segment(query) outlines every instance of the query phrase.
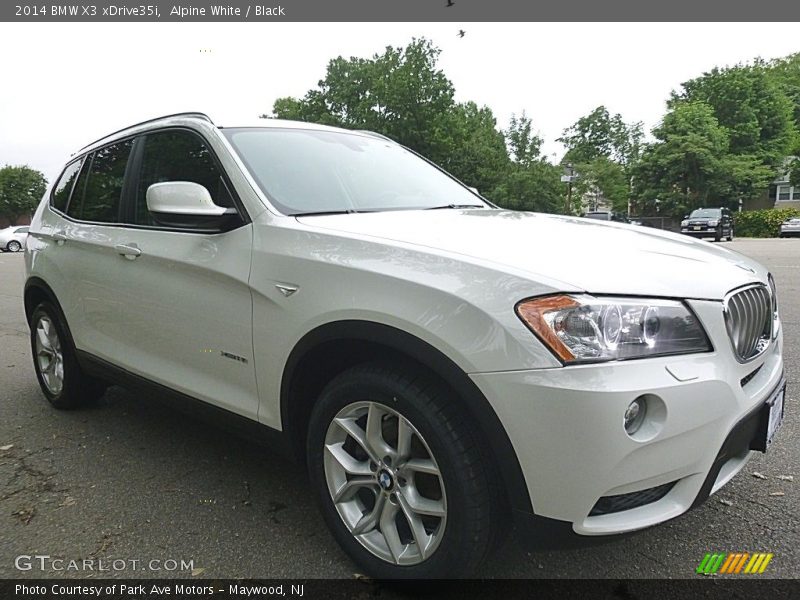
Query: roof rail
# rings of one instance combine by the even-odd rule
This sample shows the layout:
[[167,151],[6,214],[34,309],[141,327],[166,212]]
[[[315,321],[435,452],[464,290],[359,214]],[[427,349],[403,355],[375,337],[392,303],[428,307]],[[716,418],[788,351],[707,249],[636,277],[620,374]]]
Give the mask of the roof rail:
[[168,118],[175,117],[194,117],[204,119],[213,125],[213,122],[209,116],[201,112],[181,112],[153,118],[128,126],[101,137],[80,148],[79,152],[101,141],[138,126]]

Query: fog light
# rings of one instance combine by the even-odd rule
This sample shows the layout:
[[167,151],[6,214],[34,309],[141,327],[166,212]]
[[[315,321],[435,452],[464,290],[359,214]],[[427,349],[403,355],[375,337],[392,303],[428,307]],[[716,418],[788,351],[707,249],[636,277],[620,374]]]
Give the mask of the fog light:
[[624,415],[624,424],[625,430],[628,435],[632,435],[638,431],[644,421],[646,413],[646,404],[643,398],[637,398],[627,408]]

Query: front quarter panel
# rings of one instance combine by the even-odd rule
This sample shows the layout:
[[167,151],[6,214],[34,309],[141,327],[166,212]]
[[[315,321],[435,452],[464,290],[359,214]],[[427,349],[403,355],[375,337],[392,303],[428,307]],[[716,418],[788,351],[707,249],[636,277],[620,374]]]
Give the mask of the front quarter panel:
[[[398,243],[385,243],[322,231],[300,224],[293,217],[279,217],[266,213],[255,222],[253,263],[250,281],[254,298],[254,346],[260,396],[275,400],[261,405],[259,421],[280,429],[279,398],[283,369],[294,346],[305,334],[327,323],[348,320],[370,321],[400,329],[434,346],[467,373],[530,368],[551,368],[561,366],[556,360],[524,326],[515,315],[514,306],[519,299],[556,290],[523,278],[440,253],[424,251]],[[278,285],[296,287],[297,291],[287,297],[279,290]]]

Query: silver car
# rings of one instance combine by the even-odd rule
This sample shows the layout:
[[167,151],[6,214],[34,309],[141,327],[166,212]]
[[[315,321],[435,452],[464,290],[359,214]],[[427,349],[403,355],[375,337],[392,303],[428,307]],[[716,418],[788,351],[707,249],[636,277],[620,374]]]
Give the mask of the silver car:
[[780,227],[780,237],[800,236],[800,217],[793,217],[795,218],[790,218],[783,222]]
[[28,226],[13,226],[0,230],[0,251],[17,252],[21,251],[25,246],[25,242],[28,235]]

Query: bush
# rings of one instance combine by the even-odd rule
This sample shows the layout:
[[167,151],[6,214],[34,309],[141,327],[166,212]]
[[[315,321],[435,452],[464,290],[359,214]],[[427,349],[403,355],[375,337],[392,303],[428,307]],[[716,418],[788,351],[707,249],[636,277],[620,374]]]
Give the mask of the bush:
[[766,209],[754,211],[747,211],[734,214],[734,226],[736,235],[744,237],[756,237],[760,238],[771,237],[778,237],[780,230],[780,224],[786,220],[793,217],[800,217],[800,209],[790,208],[783,208],[781,209]]

